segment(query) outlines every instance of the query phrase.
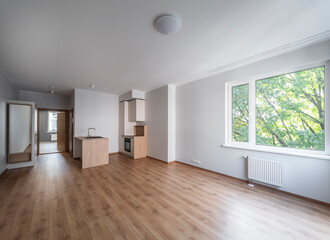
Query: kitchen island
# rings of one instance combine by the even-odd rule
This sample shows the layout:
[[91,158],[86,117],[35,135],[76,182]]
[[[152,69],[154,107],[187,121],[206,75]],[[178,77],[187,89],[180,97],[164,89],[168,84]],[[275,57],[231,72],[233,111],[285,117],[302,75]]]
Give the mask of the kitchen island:
[[108,138],[98,137],[75,137],[76,141],[75,142],[76,152],[80,153],[79,155],[82,161],[82,169],[99,166],[109,164],[108,146],[109,146],[108,142]]

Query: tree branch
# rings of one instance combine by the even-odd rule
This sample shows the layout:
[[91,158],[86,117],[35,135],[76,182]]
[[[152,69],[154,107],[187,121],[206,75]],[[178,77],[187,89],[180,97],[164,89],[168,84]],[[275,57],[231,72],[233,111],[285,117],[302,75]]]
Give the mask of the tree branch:
[[[281,146],[288,147],[287,145],[280,136],[279,136],[271,129],[265,124],[264,124],[266,128],[279,142],[280,143],[283,145]],[[265,119],[261,116],[259,109],[257,107],[257,114],[259,118],[262,122],[266,123]]]
[[264,93],[265,92],[261,92],[262,95],[269,105],[274,109],[281,121],[285,129],[290,140],[291,141],[293,141],[288,129],[282,118],[282,117],[278,111],[275,107],[268,99]]
[[296,111],[308,117],[314,121],[315,122],[319,124],[320,124],[320,125],[323,131],[324,129],[324,123],[317,119],[304,112],[299,109]]
[[309,124],[303,119],[301,119],[303,123],[307,126],[312,133],[315,134],[315,132]]

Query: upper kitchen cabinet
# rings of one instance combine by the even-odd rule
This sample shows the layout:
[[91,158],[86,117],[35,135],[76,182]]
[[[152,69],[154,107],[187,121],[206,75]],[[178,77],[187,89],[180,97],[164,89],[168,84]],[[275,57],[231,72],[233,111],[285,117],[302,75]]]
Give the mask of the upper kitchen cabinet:
[[128,101],[124,101],[119,103],[119,134],[122,135],[134,135],[134,127],[136,124],[136,122],[130,122],[129,119],[129,103]]
[[145,121],[145,100],[138,99],[134,99],[134,100],[129,101],[129,120],[130,122]]

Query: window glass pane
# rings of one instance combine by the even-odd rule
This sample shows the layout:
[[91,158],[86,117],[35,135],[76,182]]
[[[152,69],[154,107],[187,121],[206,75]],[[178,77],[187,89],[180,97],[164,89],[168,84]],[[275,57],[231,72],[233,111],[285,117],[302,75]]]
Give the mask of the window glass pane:
[[248,84],[232,87],[232,140],[238,142],[248,142],[248,129],[249,120],[248,122],[249,116],[249,88]]
[[325,146],[324,129],[324,93],[325,89],[324,74],[324,66],[320,67],[282,75],[256,81],[256,144],[261,145],[283,147],[301,149],[324,150]]
[[57,130],[57,112],[48,112],[48,131],[51,132],[56,132]]

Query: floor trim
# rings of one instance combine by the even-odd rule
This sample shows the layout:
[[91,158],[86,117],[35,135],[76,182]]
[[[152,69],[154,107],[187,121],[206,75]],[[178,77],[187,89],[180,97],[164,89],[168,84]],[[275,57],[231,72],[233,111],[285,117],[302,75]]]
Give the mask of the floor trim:
[[[281,192],[286,194],[292,196],[308,201],[323,205],[329,207],[330,207],[330,203],[325,202],[300,195],[282,190],[274,188],[255,182],[254,183],[257,187],[258,188],[264,188],[269,190]],[[173,162],[196,168],[206,171],[221,175],[227,177],[243,182],[248,183],[248,181],[243,179],[238,178],[228,175],[214,171],[203,168],[185,163],[184,162],[174,161]],[[156,158],[151,158],[154,159]],[[156,160],[158,160],[157,158]],[[161,161],[160,159],[159,161]]]
[[[14,166],[13,168],[7,168],[7,170],[13,170],[27,168],[33,168],[35,166],[35,162],[34,165],[21,166],[17,167]],[[22,162],[20,163],[24,163],[26,162]]]
[[166,164],[169,164],[176,163],[176,161],[173,161],[167,162],[153,157],[147,156],[145,157],[155,160],[160,161]]
[[235,177],[225,174],[218,172],[203,168],[197,166],[191,165],[187,163],[176,161],[174,162],[185,165],[196,168],[206,171],[217,174],[230,178],[232,178],[232,179],[247,183],[247,180],[246,180],[239,178]]
[[113,155],[117,155],[121,153],[118,152],[113,152],[108,154],[109,156]]
[[7,167],[6,169],[3,169],[5,170],[1,173],[0,174],[1,177],[8,169]]
[[325,202],[315,199],[307,197],[293,193],[289,192],[279,189],[274,188],[261,184],[254,182],[253,183],[255,186],[256,184],[258,188],[263,188],[270,189],[272,190],[281,192],[291,196],[299,198],[307,201],[312,202],[325,206],[330,207],[330,203]]
[[64,153],[66,151],[60,151],[56,152],[51,152],[43,153],[39,153],[39,155],[43,155],[52,154],[60,153]]

